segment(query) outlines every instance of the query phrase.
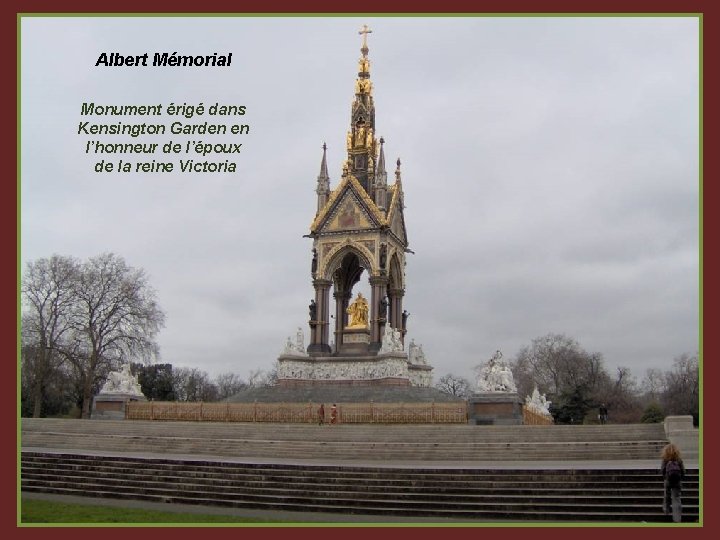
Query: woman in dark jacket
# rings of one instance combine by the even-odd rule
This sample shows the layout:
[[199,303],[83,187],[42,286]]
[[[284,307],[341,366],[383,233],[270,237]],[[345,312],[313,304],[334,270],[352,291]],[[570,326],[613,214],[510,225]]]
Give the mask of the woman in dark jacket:
[[672,514],[672,518],[673,522],[680,522],[682,509],[681,500],[682,479],[685,477],[685,468],[679,450],[676,445],[671,443],[664,447],[661,454],[661,470],[664,481],[664,498],[663,507],[666,515]]

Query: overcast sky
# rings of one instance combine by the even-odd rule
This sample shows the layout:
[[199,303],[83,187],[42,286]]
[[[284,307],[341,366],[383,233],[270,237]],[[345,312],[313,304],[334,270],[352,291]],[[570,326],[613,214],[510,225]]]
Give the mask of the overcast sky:
[[[640,379],[648,368],[670,369],[674,356],[698,350],[699,261],[698,18],[647,18],[356,18],[60,18],[22,19],[22,174],[21,235],[23,263],[56,253],[85,259],[108,250],[145,269],[168,319],[159,337],[162,361],[207,371],[211,376],[230,371],[246,377],[251,370],[270,370],[289,335],[302,325],[308,343],[307,306],[314,294],[310,279],[311,240],[305,238],[316,209],[315,186],[325,141],[332,188],[338,185],[360,48],[359,28],[367,23],[378,135],[383,135],[389,164],[401,157],[410,250],[404,307],[410,312],[408,337],[422,344],[436,379],[448,372],[472,378],[473,368],[499,349],[510,359],[534,338],[553,332],[573,337],[588,351],[602,353],[609,370],[625,365]],[[95,158],[84,153],[86,140],[129,141],[130,137],[77,135],[82,102],[102,104],[219,103],[246,105],[249,128],[234,174],[95,174]],[[231,68],[95,68],[99,53],[141,54],[154,51],[187,54],[234,53]],[[183,136],[165,136],[147,142],[185,141]]]

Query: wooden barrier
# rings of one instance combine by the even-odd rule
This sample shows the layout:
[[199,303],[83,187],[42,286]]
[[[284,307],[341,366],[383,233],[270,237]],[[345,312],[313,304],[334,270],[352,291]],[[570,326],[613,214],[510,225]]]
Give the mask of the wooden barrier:
[[523,406],[523,425],[551,425],[554,423],[552,417],[539,414],[531,409],[524,405]]
[[[126,411],[126,418],[132,420],[247,422],[306,423],[317,423],[319,403],[235,403],[169,402],[150,402],[129,402]],[[424,403],[337,403],[338,423],[377,423],[386,424],[397,423],[406,424],[467,423],[467,411],[466,402]],[[325,403],[325,422],[329,422],[330,404]]]

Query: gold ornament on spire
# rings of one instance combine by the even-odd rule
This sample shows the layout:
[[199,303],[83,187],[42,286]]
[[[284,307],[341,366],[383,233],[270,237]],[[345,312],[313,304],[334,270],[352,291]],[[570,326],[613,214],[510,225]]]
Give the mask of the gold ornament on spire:
[[372,32],[367,25],[364,25],[358,33],[362,36],[362,44],[361,51],[362,55],[358,61],[358,78],[355,85],[355,94],[358,95],[365,94],[370,95],[372,92],[372,84],[369,79],[370,75],[370,62],[367,56],[369,51],[367,44],[367,34],[372,33]]

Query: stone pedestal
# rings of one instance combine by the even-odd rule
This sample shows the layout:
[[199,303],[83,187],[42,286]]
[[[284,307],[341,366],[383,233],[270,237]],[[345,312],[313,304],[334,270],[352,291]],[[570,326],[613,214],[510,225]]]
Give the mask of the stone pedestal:
[[96,395],[93,401],[91,416],[92,419],[124,419],[126,404],[132,401],[146,401],[145,396],[127,393],[101,393]]
[[676,445],[680,450],[683,458],[688,459],[698,459],[699,453],[699,430],[693,426],[693,417],[689,415],[681,416],[669,416],[664,419],[664,427],[666,435],[669,441]]
[[479,425],[521,425],[523,422],[523,402],[520,398],[517,393],[495,392],[488,392],[486,393],[476,393],[468,398],[468,423]]
[[366,355],[369,353],[370,335],[370,329],[366,327],[364,328],[345,328],[343,334],[342,343],[338,352],[342,355]]

